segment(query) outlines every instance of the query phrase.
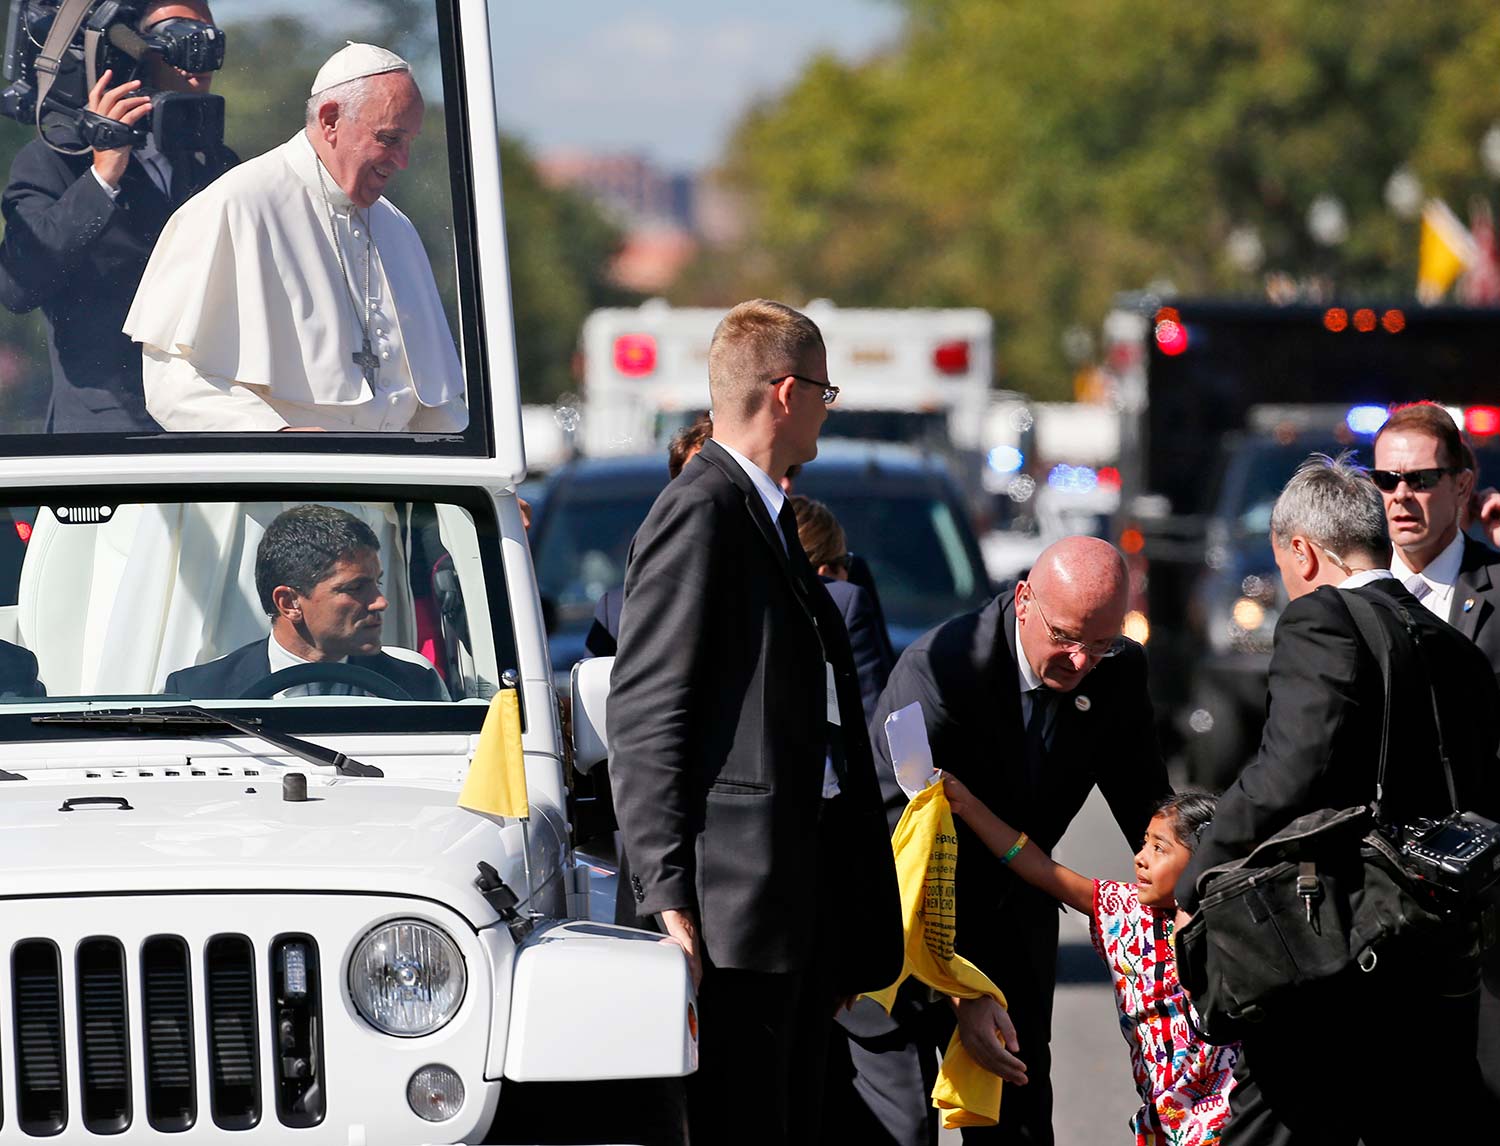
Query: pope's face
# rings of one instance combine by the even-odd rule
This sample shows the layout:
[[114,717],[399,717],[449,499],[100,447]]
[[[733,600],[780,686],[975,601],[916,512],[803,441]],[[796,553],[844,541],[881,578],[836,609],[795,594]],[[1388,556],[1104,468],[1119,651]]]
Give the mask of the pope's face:
[[397,171],[407,169],[411,145],[420,132],[423,123],[424,107],[421,95],[412,79],[406,73],[391,73],[372,77],[368,96],[355,117],[340,117],[336,125],[329,170],[350,199],[360,208],[369,208],[384,194],[388,182]]

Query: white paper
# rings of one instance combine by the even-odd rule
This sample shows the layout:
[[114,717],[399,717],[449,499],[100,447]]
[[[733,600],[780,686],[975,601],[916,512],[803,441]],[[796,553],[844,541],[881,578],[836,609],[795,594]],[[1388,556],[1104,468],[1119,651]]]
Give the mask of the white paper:
[[941,775],[935,770],[920,702],[914,702],[888,715],[884,727],[898,784],[910,800]]

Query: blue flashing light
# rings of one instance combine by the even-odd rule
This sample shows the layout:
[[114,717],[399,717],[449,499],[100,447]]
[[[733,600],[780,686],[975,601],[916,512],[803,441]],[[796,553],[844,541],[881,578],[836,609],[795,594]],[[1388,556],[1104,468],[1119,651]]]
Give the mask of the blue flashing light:
[[1358,405],[1351,408],[1346,415],[1346,425],[1351,432],[1364,436],[1374,436],[1388,420],[1389,413],[1386,407],[1378,405]]
[[1092,491],[1099,484],[1096,470],[1086,465],[1074,466],[1061,462],[1051,470],[1048,476],[1048,484],[1051,488],[1064,492],[1080,493]]
[[1008,474],[1017,472],[1023,467],[1025,459],[1023,453],[1015,447],[1010,445],[1001,445],[991,449],[988,454],[988,464],[991,469],[1000,474]]

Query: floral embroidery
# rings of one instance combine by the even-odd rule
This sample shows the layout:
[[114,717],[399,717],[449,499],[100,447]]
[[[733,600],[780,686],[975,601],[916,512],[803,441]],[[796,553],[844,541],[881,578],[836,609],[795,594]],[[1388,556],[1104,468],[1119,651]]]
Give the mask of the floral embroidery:
[[1229,1112],[1228,1097],[1233,1085],[1232,1070],[1237,1057],[1237,1046],[1216,1047],[1195,1039],[1189,1021],[1190,1006],[1180,986],[1170,944],[1171,920],[1140,904],[1135,884],[1096,880],[1091,933],[1095,948],[1111,972],[1122,1032],[1129,1046],[1134,1081],[1144,1103],[1130,1123],[1138,1146],[1218,1146]]

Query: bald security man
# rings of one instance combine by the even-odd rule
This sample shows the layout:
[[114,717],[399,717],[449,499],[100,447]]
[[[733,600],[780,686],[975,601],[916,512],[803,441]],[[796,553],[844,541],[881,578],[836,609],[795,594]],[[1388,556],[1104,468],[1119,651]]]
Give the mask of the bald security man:
[[[1013,584],[980,610],[951,619],[921,637],[903,653],[877,706],[870,732],[892,829],[907,802],[894,777],[883,723],[891,712],[920,701],[936,766],[960,778],[980,799],[1028,833],[1035,846],[1051,850],[1097,785],[1132,850],[1143,840],[1153,802],[1171,789],[1155,739],[1144,651],[1120,634],[1128,603],[1128,572],[1116,548],[1094,537],[1070,537],[1044,550],[1027,579]],[[1058,939],[1057,902],[1017,880],[960,821],[956,950],[981,968],[1006,993],[1009,1013],[987,998],[952,1005],[913,981],[904,987],[890,1018],[867,999],[840,1021],[847,1038],[847,1058],[830,1057],[829,1108],[858,1139],[933,1144],[938,1130],[929,1097],[938,1059],[957,1023],[965,1045],[978,1062],[1007,1080],[999,1127],[965,1129],[964,1142],[1053,1144],[1049,1045]]]

